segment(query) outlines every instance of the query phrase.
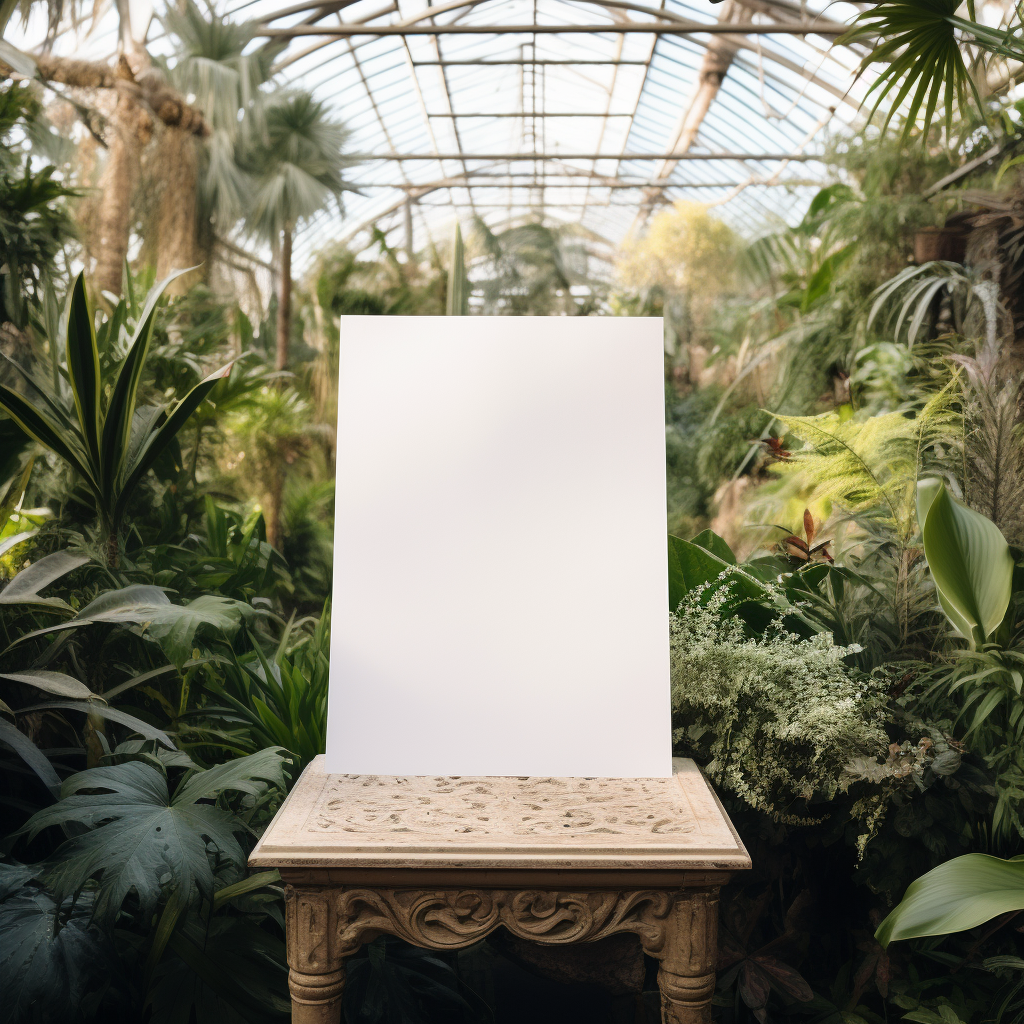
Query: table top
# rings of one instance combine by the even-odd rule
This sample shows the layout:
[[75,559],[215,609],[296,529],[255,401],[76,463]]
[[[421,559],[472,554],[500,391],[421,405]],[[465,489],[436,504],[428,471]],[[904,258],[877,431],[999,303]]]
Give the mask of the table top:
[[306,868],[608,869],[612,870],[709,869],[732,871],[750,868],[749,856],[720,803],[693,760],[673,759],[673,776],[647,779],[474,777],[338,775],[325,773],[323,756],[310,763],[249,858],[253,867]]

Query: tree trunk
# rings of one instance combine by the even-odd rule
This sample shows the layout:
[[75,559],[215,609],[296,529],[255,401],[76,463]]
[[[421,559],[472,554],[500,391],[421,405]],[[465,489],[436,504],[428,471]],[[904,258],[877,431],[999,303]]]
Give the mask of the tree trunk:
[[272,468],[270,480],[270,489],[267,495],[267,505],[265,517],[265,521],[267,542],[277,551],[281,551],[282,535],[282,514],[284,481],[285,473],[282,464]]
[[[131,199],[139,176],[141,150],[151,137],[153,124],[149,115],[137,100],[133,89],[118,89],[118,97],[110,125],[107,160],[98,184],[100,193],[96,216],[94,279],[100,291],[108,291],[119,297],[122,290],[123,270],[129,244],[131,220]],[[119,60],[116,76],[119,81],[134,83],[134,77],[123,55]]]
[[276,361],[275,366],[278,371],[284,370],[288,364],[290,334],[292,285],[291,273],[292,241],[293,227],[287,224],[283,233],[280,255],[279,291],[277,317]]
[[[82,89],[114,89],[117,94],[115,109],[108,122],[106,164],[99,180],[92,254],[96,262],[94,273],[98,288],[120,294],[125,256],[128,250],[131,222],[131,197],[139,177],[142,149],[152,136],[154,116],[176,134],[206,138],[211,131],[200,111],[188,104],[182,96],[168,86],[155,68],[145,67],[135,75],[123,53],[113,68],[105,63],[45,55],[35,58],[40,78]],[[188,203],[194,208],[194,193]],[[182,185],[175,181],[179,193]],[[90,131],[97,131],[89,122]]]
[[[162,180],[156,237],[157,243],[155,258],[157,279],[162,279],[172,272],[194,266],[204,261],[198,251],[197,227],[198,145],[194,136],[168,126],[161,134],[152,165],[153,174]],[[202,279],[207,268],[178,278],[166,289],[169,295],[182,295]]]

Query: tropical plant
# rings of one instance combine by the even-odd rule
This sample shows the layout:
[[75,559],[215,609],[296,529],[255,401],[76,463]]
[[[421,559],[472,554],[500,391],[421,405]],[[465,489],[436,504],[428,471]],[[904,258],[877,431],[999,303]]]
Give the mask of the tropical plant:
[[[295,633],[293,622],[288,624],[272,657],[266,655],[256,642],[251,652],[221,664],[222,677],[207,687],[208,699],[193,714],[199,724],[187,732],[189,742],[194,745],[222,747],[236,754],[276,745],[290,754],[298,772],[326,749],[327,703],[329,668],[330,608],[326,606],[312,633],[302,634],[297,644],[291,641]],[[213,728],[201,723],[213,721]]]
[[22,829],[30,840],[46,828],[61,827],[73,835],[57,849],[45,876],[56,903],[81,890],[88,879],[97,879],[94,918],[111,921],[132,892],[144,916],[152,912],[168,890],[179,890],[179,900],[188,905],[196,894],[208,900],[214,898],[215,872],[221,859],[243,872],[246,860],[234,834],[245,829],[241,819],[217,801],[228,792],[263,798],[269,787],[284,788],[284,762],[280,748],[270,748],[204,771],[189,763],[175,786],[171,784],[166,759],[155,758],[93,768],[69,777],[62,785],[60,801],[37,812]]
[[66,838],[41,864],[0,868],[0,961],[17,970],[5,970],[0,985],[4,1021],[35,1019],[43,1012],[59,1012],[63,1019],[79,1019],[81,1000],[125,1018],[142,1016],[144,1003],[151,1004],[152,1019],[177,1024],[197,1019],[262,1022],[277,1019],[287,1010],[283,942],[260,925],[268,919],[279,929],[276,908],[281,896],[275,871],[245,877],[245,854],[238,841],[275,806],[284,786],[283,757],[271,749],[206,770],[175,749],[128,742],[111,751],[109,763],[68,778],[57,802],[36,814],[18,835],[35,835],[60,826]]
[[960,17],[960,0],[887,0],[859,14],[851,31],[837,40],[841,45],[869,41],[872,47],[861,63],[862,72],[877,64],[884,64],[867,93],[874,101],[872,116],[891,97],[886,109],[885,125],[899,113],[903,119],[903,136],[906,140],[921,120],[926,134],[937,112],[941,110],[947,133],[951,130],[955,111],[965,112],[970,95],[982,113],[987,110],[974,77],[983,55],[1005,61],[1024,61],[1024,28],[1019,7],[1010,6],[1009,22],[994,27],[977,20],[974,2],[968,3],[968,18]]
[[341,124],[330,117],[325,105],[304,92],[282,92],[268,99],[264,109],[264,125],[259,137],[245,144],[241,163],[253,180],[253,196],[246,213],[247,228],[253,235],[269,243],[279,252],[276,368],[283,371],[288,363],[291,328],[292,283],[292,244],[296,227],[322,210],[332,201],[340,205],[342,193],[353,189],[343,178],[343,170],[352,163],[343,153],[349,133]]
[[3,253],[0,294],[0,327],[8,323],[20,331],[27,326],[31,307],[42,302],[46,289],[52,287],[59,256],[76,235],[66,201],[77,194],[55,179],[57,168],[51,163],[40,165],[32,157],[42,148],[16,144],[12,137],[16,131],[39,139],[42,129],[32,123],[38,120],[38,104],[27,84],[12,83],[0,91],[0,249]]
[[[1024,653],[1018,621],[1021,609],[1019,572],[1008,544],[990,520],[956,501],[941,481],[925,478],[919,486],[918,509],[926,558],[935,580],[937,596],[950,622],[968,645],[959,655],[947,683],[950,690],[965,690],[961,716],[970,711],[968,735],[991,728],[994,717],[1001,709],[1004,726],[995,734],[998,745],[1008,733],[1018,749],[1024,734],[1024,704],[1020,698],[1024,673]],[[884,946],[891,940],[943,934],[972,928],[1002,914],[1024,909],[1023,865],[1016,859],[1008,861],[976,852],[959,857],[937,867],[913,883],[900,903],[878,928],[877,936]],[[994,827],[1005,829],[1013,811],[1002,793]]]
[[[475,220],[470,249],[471,253],[470,272],[473,290],[481,294],[484,314],[512,315],[587,314],[597,307],[601,289],[591,270],[588,243],[592,240],[583,229],[574,225],[550,226],[538,221],[511,226],[496,234],[479,217]],[[574,285],[589,293],[578,300],[573,294]]]
[[160,17],[176,44],[173,61],[164,64],[167,78],[183,95],[194,96],[209,125],[210,132],[203,142],[193,138],[170,139],[159,154],[162,164],[155,169],[162,186],[158,227],[151,237],[155,241],[158,272],[198,263],[202,274],[209,276],[218,232],[223,237],[231,233],[248,209],[254,183],[240,163],[241,153],[258,138],[265,126],[263,107],[266,86],[270,83],[272,60],[279,47],[270,44],[252,47],[254,25],[229,21],[213,10],[202,12],[191,0],[183,5],[168,7]]
[[[24,396],[8,386],[0,384],[0,406],[26,434],[61,458],[80,479],[93,499],[106,542],[108,563],[116,566],[119,555],[118,539],[128,505],[145,476],[171,444],[187,420],[229,370],[228,366],[207,376],[174,405],[138,406],[139,386],[152,335],[157,305],[169,277],[150,292],[129,340],[126,353],[107,393],[101,371],[100,352],[83,274],[78,275],[71,287],[65,313],[67,389],[58,393],[16,366],[28,393]],[[127,304],[122,300],[104,326],[104,336],[117,340],[127,318]]]

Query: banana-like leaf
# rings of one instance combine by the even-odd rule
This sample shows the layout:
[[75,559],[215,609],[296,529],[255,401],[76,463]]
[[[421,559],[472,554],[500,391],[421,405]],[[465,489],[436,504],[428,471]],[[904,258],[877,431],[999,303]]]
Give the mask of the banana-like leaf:
[[78,612],[74,618],[65,622],[26,633],[18,637],[8,646],[7,651],[31,639],[54,633],[73,629],[96,622],[113,622],[143,624],[153,621],[170,602],[166,594],[161,588],[150,585],[136,584],[127,587],[102,593]]
[[158,303],[170,281],[190,271],[182,269],[171,274],[156,285],[149,293],[128,352],[121,366],[108,403],[103,424],[101,444],[101,476],[107,486],[111,486],[120,474],[123,460],[129,444],[139,384],[143,367],[149,351]]
[[940,481],[925,480],[920,483],[918,489],[918,514],[925,516],[921,525],[925,555],[943,607],[952,623],[974,648],[989,641],[1002,622],[1012,595],[1013,557],[1005,539],[997,527],[986,517],[954,500]]
[[0,540],[0,556],[4,555],[13,548],[36,535],[39,531],[34,529],[28,531],[24,531]]
[[68,374],[84,440],[93,466],[98,467],[100,463],[99,452],[101,389],[99,356],[92,319],[86,296],[84,272],[77,275],[68,298],[66,314],[66,351]]
[[64,673],[47,670],[24,669],[20,671],[13,671],[0,672],[0,678],[28,685],[47,693],[58,696],[76,699],[88,699],[96,696],[85,684]]
[[227,376],[230,371],[231,364],[227,364],[196,385],[174,408],[163,423],[151,434],[132,464],[128,466],[113,513],[113,523],[119,523],[134,490],[165,448],[172,441],[188,419],[221,379]]
[[49,790],[54,799],[59,799],[61,783],[59,777],[46,756],[32,740],[11,723],[0,717],[0,741],[14,751],[39,778]]
[[69,606],[60,598],[42,598],[39,592],[51,583],[74,569],[86,564],[89,560],[88,556],[76,555],[63,549],[45,556],[19,572],[0,593],[0,605],[39,604],[70,610]]
[[880,925],[875,937],[884,948],[890,941],[946,934],[974,928],[1005,913],[1024,909],[1024,860],[1005,860],[985,854],[973,853],[955,858],[928,872],[909,886],[901,902]]
[[45,702],[20,708],[16,711],[18,715],[55,710],[71,710],[81,712],[91,716],[97,716],[124,726],[150,740],[156,740],[172,751],[176,748],[166,733],[131,714],[109,706],[96,700],[89,701],[71,700]]

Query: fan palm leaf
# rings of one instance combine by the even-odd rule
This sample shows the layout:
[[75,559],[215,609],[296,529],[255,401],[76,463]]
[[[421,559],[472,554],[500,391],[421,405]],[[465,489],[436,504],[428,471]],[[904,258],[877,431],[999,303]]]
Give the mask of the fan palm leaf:
[[969,48],[1008,59],[1024,61],[1024,42],[1019,21],[1004,28],[991,28],[974,20],[974,0],[967,4],[971,20],[956,15],[962,0],[889,0],[859,14],[852,29],[838,41],[846,45],[870,40],[872,48],[861,63],[861,74],[877,64],[884,64],[867,93],[867,101],[874,100],[869,117],[874,117],[884,105],[886,127],[897,113],[903,117],[902,135],[905,140],[919,123],[926,135],[940,107],[948,133],[955,108],[966,109],[969,95],[983,112],[982,100],[969,69]]

